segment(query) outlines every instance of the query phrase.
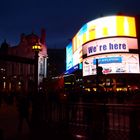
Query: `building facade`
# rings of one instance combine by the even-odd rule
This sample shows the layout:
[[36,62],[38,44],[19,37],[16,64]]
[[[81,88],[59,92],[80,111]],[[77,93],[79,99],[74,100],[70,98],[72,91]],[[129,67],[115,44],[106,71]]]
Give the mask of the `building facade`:
[[71,42],[66,46],[66,72],[69,73],[71,69],[80,64],[82,64],[82,77],[84,82],[84,88],[89,88],[92,90],[97,90],[97,59],[98,61],[98,65],[103,68],[102,72],[103,74],[98,77],[100,81],[98,81],[100,86],[107,91],[119,91],[121,90],[126,91],[136,89],[140,89],[140,84],[135,82],[134,79],[139,81],[140,75],[140,61],[139,54],[140,56],[139,39],[139,18],[134,16],[114,15],[110,16],[98,18],[87,23],[79,30],[73,38]]
[[21,91],[26,93],[29,92],[33,92],[34,86],[34,80],[35,82],[34,75],[35,67],[34,62],[34,58],[35,54],[33,50],[32,51],[32,46],[36,44],[37,43],[41,45],[41,51],[39,52],[38,63],[38,86],[39,86],[43,79],[47,77],[47,53],[46,38],[46,34],[45,29],[42,29],[41,31],[41,35],[40,37],[33,33],[29,34],[30,35],[21,34],[20,40],[18,45],[15,46],[11,46],[6,43],[6,41],[5,41],[1,44],[0,53],[1,57],[0,62],[0,83],[1,81],[0,88],[1,86],[0,90],[3,92],[9,93],[14,92],[21,92]]
[[48,78],[55,77],[62,74],[65,70],[65,60],[66,56],[65,49],[58,49],[54,48],[53,50],[53,48],[49,48],[48,51],[48,72],[47,70],[48,74]]

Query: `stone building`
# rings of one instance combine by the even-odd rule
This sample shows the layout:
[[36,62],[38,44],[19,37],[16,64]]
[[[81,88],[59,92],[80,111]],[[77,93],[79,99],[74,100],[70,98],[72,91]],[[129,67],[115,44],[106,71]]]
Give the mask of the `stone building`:
[[42,29],[41,31],[41,35],[40,37],[33,33],[29,34],[30,35],[21,34],[20,40],[18,45],[14,46],[10,46],[5,40],[1,45],[0,50],[0,91],[8,93],[14,92],[19,92],[21,91],[26,93],[29,92],[33,91],[34,83],[34,56],[35,54],[33,50],[32,51],[32,46],[36,44],[37,43],[41,45],[41,51],[39,52],[38,65],[38,84],[39,86],[43,79],[47,77],[47,53],[46,38],[46,34],[45,29]]

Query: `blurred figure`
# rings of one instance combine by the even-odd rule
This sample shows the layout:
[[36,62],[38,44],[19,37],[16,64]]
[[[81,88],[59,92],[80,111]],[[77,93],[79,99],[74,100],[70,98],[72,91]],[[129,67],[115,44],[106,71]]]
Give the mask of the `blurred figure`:
[[26,96],[22,94],[20,94],[17,98],[17,107],[19,118],[18,129],[18,133],[22,132],[23,122],[25,120],[29,127],[30,129],[30,121],[29,116],[30,118],[29,112],[30,104],[28,96]]

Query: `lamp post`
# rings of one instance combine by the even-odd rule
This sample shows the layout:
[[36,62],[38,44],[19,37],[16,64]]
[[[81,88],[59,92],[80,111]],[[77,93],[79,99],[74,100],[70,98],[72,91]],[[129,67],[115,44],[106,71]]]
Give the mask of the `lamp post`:
[[98,68],[99,67],[98,64],[98,59],[96,59],[96,90],[98,94],[99,90],[99,81]]
[[35,86],[34,84],[35,88],[34,86],[35,90],[35,93],[38,93],[38,58],[39,56],[38,55],[41,49],[41,45],[37,43],[36,44],[32,46],[32,50],[33,50],[35,54],[34,59],[35,60],[34,65],[34,76]]
[[37,43],[36,44],[32,46],[32,50],[33,50],[35,54],[34,59],[34,95],[32,99],[32,110],[31,123],[32,127],[34,127],[38,124],[40,116],[38,105],[38,59],[39,55],[38,57],[39,52],[41,49],[41,45]]

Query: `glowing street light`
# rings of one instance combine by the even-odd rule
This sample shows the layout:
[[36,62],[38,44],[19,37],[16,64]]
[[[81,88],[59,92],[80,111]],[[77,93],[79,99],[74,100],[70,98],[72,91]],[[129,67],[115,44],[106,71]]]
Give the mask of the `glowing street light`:
[[34,65],[35,63],[34,68],[34,74],[35,86],[34,84],[35,88],[35,92],[38,93],[38,58],[39,56],[38,55],[41,50],[41,45],[38,43],[36,43],[36,44],[32,46],[32,50],[35,52],[35,56],[34,57],[35,62]]
[[41,45],[37,43],[33,46],[32,45],[32,49],[36,52],[39,52],[41,49]]

